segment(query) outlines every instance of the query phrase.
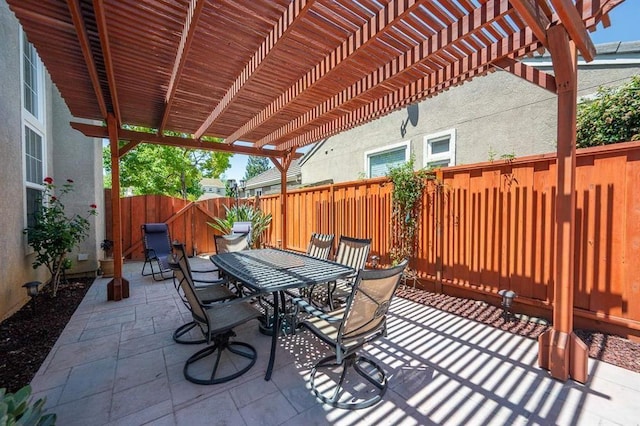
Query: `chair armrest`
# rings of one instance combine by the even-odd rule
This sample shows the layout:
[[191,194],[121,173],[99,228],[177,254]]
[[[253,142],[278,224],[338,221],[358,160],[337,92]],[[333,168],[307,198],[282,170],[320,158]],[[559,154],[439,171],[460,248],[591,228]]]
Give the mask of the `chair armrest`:
[[305,310],[309,314],[324,320],[328,322],[339,322],[344,319],[341,317],[336,317],[328,314],[316,308],[301,298],[293,298],[292,303],[296,305]]

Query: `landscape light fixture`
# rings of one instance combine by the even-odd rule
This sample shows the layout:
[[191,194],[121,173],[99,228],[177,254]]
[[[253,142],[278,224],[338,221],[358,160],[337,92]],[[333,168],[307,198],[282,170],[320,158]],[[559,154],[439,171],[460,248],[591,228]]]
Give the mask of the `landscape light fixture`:
[[32,281],[24,284],[23,287],[27,289],[26,290],[28,295],[31,299],[32,305],[32,312],[34,316],[36,312],[36,299],[39,293],[39,287],[42,283],[38,281]]
[[511,319],[511,314],[510,310],[512,305],[513,299],[517,297],[517,294],[511,290],[501,289],[498,293],[502,298],[501,306],[504,311],[503,315],[504,315],[506,319]]

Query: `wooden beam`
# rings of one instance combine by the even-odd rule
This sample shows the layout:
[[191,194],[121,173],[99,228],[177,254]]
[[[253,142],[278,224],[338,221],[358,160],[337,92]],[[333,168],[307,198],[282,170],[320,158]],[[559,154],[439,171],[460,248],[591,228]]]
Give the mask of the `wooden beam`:
[[137,140],[135,141],[131,140],[124,146],[119,148],[118,153],[118,157],[121,158],[132,149],[138,145],[141,142]]
[[544,46],[547,46],[547,37],[546,32],[550,25],[550,21],[549,18],[540,7],[537,1],[533,0],[510,0],[511,3],[525,24],[529,26],[535,35],[541,42]]
[[561,380],[566,380],[571,377],[580,382],[585,383],[587,379],[588,348],[573,332],[575,249],[575,226],[576,204],[575,186],[576,174],[576,127],[577,105],[577,53],[575,43],[569,39],[569,34],[562,25],[557,25],[548,30],[549,44],[558,92],[557,115],[557,191],[555,209],[556,244],[555,253],[555,275],[553,295],[553,328],[539,337],[539,346],[538,361],[540,366],[550,370],[552,376]]
[[[207,142],[173,136],[162,136],[152,133],[148,133],[119,129],[118,136],[120,140],[135,141],[139,143],[147,143],[195,149],[225,152],[267,157],[281,157],[286,155],[287,151],[279,150],[263,149],[241,146],[230,146],[225,144],[212,142]],[[89,137],[108,138],[109,134],[107,127],[100,126],[76,122],[70,122],[71,127]],[[294,158],[299,158],[303,155],[299,153],[293,153]]]
[[93,0],[94,12],[104,61],[105,69],[111,100],[114,115],[119,127],[122,122],[116,82],[109,38],[104,8],[102,0]]
[[300,24],[316,0],[293,0],[285,12],[274,26],[271,31],[253,55],[241,73],[236,78],[234,82],[227,90],[222,99],[195,133],[194,137],[199,139],[230,105],[243,88],[260,69],[265,61],[272,53],[278,49],[278,42],[286,37],[296,26]]
[[225,143],[232,143],[256,128],[292,102],[305,91],[323,81],[329,76],[342,68],[344,64],[348,63],[347,59],[355,53],[364,49],[368,45],[382,36],[396,31],[394,25],[412,13],[421,5],[414,0],[399,0],[390,2],[356,31],[344,42],[328,55],[317,65],[253,118],[225,139]]
[[89,76],[93,87],[100,112],[106,120],[108,113],[106,102],[102,90],[96,64],[94,59],[85,24],[79,4],[79,0],[67,0],[67,5],[72,19]]
[[123,278],[122,269],[123,264],[121,207],[120,196],[119,161],[118,152],[119,148],[118,125],[113,114],[108,114],[107,119],[107,125],[111,156],[112,168],[111,166],[112,188],[111,194],[112,210],[112,236],[114,244],[113,250],[114,262],[114,276],[107,286],[107,300],[118,301],[129,296],[129,281]]
[[424,40],[419,46],[415,46],[399,55],[390,62],[381,66],[352,85],[324,102],[254,143],[257,148],[274,143],[286,136],[319,118],[366,94],[383,83],[391,84],[392,79],[399,79],[409,72],[415,73],[414,67],[418,64],[428,62],[442,52],[444,48],[453,43],[479,32],[478,22],[487,23],[505,15],[511,10],[507,0],[490,0],[459,20],[454,22],[448,27],[444,28],[436,34]]
[[552,3],[559,17],[562,24],[580,52],[585,61],[590,62],[595,58],[596,50],[581,16],[572,0],[551,0]]
[[507,57],[493,63],[498,68],[508,72],[555,94],[557,90],[556,85],[555,77],[531,66],[527,65],[508,57]]
[[164,110],[157,133],[161,136],[166,126],[171,110],[178,84],[179,83],[189,50],[193,41],[196,27],[206,0],[190,0],[189,8],[180,40],[167,90],[165,97],[165,103]]

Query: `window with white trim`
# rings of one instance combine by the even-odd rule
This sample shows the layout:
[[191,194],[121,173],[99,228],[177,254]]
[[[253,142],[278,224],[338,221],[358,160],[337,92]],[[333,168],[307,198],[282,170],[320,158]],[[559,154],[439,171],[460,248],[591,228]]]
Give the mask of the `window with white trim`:
[[455,128],[445,131],[424,136],[424,159],[423,163],[425,167],[445,167],[455,165],[455,156],[456,134]]
[[390,168],[397,166],[409,160],[410,150],[410,141],[404,142],[365,152],[365,164],[366,176],[369,178],[385,176]]
[[21,70],[22,84],[22,130],[24,162],[23,173],[25,185],[25,226],[32,226],[34,222],[34,215],[41,202],[44,189],[43,180],[46,175],[46,129],[44,117],[44,73],[42,64],[33,46],[27,39],[26,35],[21,33],[21,48],[22,66]]

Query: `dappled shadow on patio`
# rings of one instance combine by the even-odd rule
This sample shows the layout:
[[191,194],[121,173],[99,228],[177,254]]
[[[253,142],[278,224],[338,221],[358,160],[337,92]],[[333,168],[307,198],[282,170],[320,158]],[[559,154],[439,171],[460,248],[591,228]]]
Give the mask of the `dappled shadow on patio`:
[[[260,334],[256,320],[237,329],[238,340],[249,342],[258,350],[258,362],[248,373],[231,382],[212,386],[199,386],[186,381],[182,374],[183,363],[201,345],[177,345],[171,338],[171,332],[189,317],[170,280],[158,282],[140,276],[142,263],[126,263],[124,273],[131,283],[131,298],[117,302],[106,302],[106,278],[97,280],[31,383],[36,397],[47,396],[47,406],[58,415],[59,424],[210,424],[214,423],[278,425],[283,424],[453,424],[596,424],[601,422],[636,424],[639,412],[632,402],[640,400],[640,374],[592,360],[589,364],[590,378],[585,386],[571,381],[563,383],[550,378],[548,372],[537,367],[537,341],[517,335],[401,298],[395,298],[390,311],[388,336],[367,348],[367,353],[381,361],[389,375],[389,389],[380,403],[367,409],[354,411],[331,408],[318,402],[313,396],[308,385],[308,374],[314,363],[329,352],[329,348],[307,332],[280,338],[272,381],[264,382],[271,337]],[[206,259],[193,259],[206,264]]]

